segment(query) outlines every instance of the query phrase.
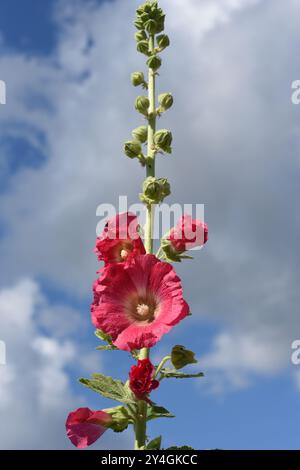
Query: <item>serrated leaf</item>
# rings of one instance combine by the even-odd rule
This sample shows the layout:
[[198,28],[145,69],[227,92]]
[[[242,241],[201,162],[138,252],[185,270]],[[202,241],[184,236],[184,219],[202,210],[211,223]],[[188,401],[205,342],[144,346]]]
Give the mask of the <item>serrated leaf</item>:
[[155,438],[148,443],[145,448],[147,450],[160,450],[161,446],[161,444],[162,436],[159,436]]
[[129,388],[122,382],[120,380],[116,380],[111,377],[100,374],[93,374],[92,379],[88,379],[82,378],[79,380],[82,384],[105,397],[124,403],[131,404],[135,403],[134,398]]
[[147,421],[154,419],[166,417],[167,418],[171,418],[176,417],[166,409],[153,403],[152,404],[152,405],[147,407]]
[[193,378],[204,377],[204,374],[201,372],[193,374],[185,373],[180,372],[175,369],[162,369],[161,372],[162,378]]

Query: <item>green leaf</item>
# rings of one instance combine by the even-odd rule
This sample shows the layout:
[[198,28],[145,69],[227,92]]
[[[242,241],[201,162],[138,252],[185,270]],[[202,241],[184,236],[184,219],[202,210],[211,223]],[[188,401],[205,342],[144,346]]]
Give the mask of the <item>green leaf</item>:
[[100,374],[93,374],[92,379],[88,379],[82,378],[78,381],[92,390],[100,394],[105,397],[124,403],[130,404],[134,404],[135,402],[133,395],[128,386],[119,380],[116,380],[108,376]]
[[117,350],[118,348],[112,345],[102,345],[104,346],[100,346],[96,347],[96,350]]
[[176,417],[166,409],[153,403],[152,404],[152,405],[147,407],[147,421],[154,419],[166,417],[167,418],[171,418]]
[[201,372],[193,374],[179,372],[175,369],[169,369],[165,368],[167,369],[162,369],[161,372],[162,378],[193,378],[202,377],[205,375]]
[[101,340],[108,343],[108,344],[112,344],[112,340],[111,336],[103,332],[102,330],[98,329],[95,331],[95,335]]
[[190,364],[196,363],[198,362],[195,358],[195,353],[185,348],[185,347],[181,345],[177,345],[172,348],[171,357],[171,361],[176,370],[180,369]]
[[161,448],[161,444],[162,436],[159,436],[155,438],[148,443],[145,448],[147,450],[159,450]]

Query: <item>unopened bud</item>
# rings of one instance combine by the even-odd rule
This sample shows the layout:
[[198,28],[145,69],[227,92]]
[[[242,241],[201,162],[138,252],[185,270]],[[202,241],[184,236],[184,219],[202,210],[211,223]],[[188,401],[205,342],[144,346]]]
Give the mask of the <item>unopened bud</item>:
[[149,55],[149,44],[148,40],[142,40],[137,43],[137,51],[146,55]]
[[161,52],[163,50],[170,45],[170,41],[168,36],[164,34],[157,36],[157,45],[159,48]]
[[173,104],[173,96],[169,93],[159,94],[158,100],[160,105],[160,111],[163,112],[169,109]]
[[157,26],[158,26],[156,21],[152,19],[150,19],[146,21],[144,25],[145,30],[151,35],[156,33],[157,31]]
[[133,72],[131,75],[131,82],[133,86],[137,86],[141,85],[145,83],[144,75],[143,72]]
[[156,55],[153,55],[148,58],[147,63],[148,67],[154,70],[155,71],[160,68],[162,61],[160,57]]
[[144,30],[143,31],[139,31],[135,33],[135,38],[137,42],[147,39],[147,35]]
[[166,178],[147,177],[143,184],[143,192],[140,196],[141,201],[149,205],[154,204],[158,204],[164,200],[164,198],[171,194],[170,185]]
[[147,140],[147,133],[148,135],[147,127],[145,126],[140,126],[132,131],[132,135],[134,140],[138,141],[141,143],[145,143]]
[[124,151],[127,157],[128,156],[130,158],[136,158],[141,154],[142,150],[140,142],[136,141],[126,141],[124,145]]
[[134,21],[134,26],[139,30],[143,30],[144,28],[144,22],[142,20],[138,19]]
[[148,115],[148,111],[150,104],[149,99],[145,96],[138,96],[135,101],[135,107],[137,111],[146,116]]
[[157,131],[154,136],[154,142],[157,147],[161,150],[165,152],[170,153],[172,152],[171,146],[172,142],[172,135],[171,131],[164,129],[160,129],[162,130]]

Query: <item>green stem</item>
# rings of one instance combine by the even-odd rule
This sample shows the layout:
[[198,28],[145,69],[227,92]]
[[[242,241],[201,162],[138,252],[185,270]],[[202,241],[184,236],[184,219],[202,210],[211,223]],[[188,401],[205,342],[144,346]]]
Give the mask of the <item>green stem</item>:
[[154,377],[155,379],[166,362],[170,361],[171,360],[171,356],[169,355],[167,356],[165,356],[161,361],[157,368],[155,373]]
[[[155,71],[149,67],[148,76],[148,97],[150,104],[148,112],[149,112],[148,123],[148,143],[146,169],[146,177],[155,176],[155,157],[156,153],[154,143],[154,136],[156,128],[156,114],[155,81]],[[143,400],[139,400],[137,406],[137,417],[135,427],[135,450],[142,449],[145,447],[146,439],[147,407],[147,403]],[[147,253],[153,253],[153,222],[155,205],[148,205],[147,208],[145,232],[145,248]],[[140,350],[139,359],[146,359],[149,355],[149,349],[144,348]],[[155,48],[154,35],[151,35],[149,39],[149,49],[152,54]]]

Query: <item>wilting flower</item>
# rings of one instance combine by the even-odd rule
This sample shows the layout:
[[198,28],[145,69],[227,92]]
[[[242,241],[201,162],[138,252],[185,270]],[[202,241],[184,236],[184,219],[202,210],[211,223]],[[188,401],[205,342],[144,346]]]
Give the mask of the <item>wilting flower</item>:
[[184,214],[179,220],[176,226],[172,228],[167,238],[169,240],[172,247],[175,252],[182,253],[190,249],[200,246],[204,245],[208,239],[208,225],[197,219],[193,219],[190,215]]
[[153,365],[149,359],[146,358],[138,361],[137,365],[132,366],[130,371],[129,378],[129,384],[130,388],[138,399],[147,401],[147,396],[152,390],[156,389],[159,385],[159,381],[153,379],[154,370],[155,370]]
[[139,255],[133,258],[131,263],[121,263],[109,264],[103,271],[101,276],[94,284],[94,301],[91,307],[92,321],[95,326],[111,336],[114,345],[124,350],[140,349],[144,347],[152,347],[166,333],[181,320],[189,314],[189,308],[182,295],[181,281],[170,264],[160,261],[153,255]]
[[69,414],[66,421],[66,429],[68,437],[77,448],[85,448],[94,443],[105,432],[107,428],[112,422],[112,417],[107,413],[103,411],[94,411],[87,408],[79,408]]
[[101,235],[97,238],[96,243],[95,251],[97,254],[99,260],[103,260],[106,264],[116,262],[123,262],[138,254],[145,254],[145,248],[138,232],[139,225],[138,224],[137,217],[131,213],[122,213],[110,219],[109,219]]

